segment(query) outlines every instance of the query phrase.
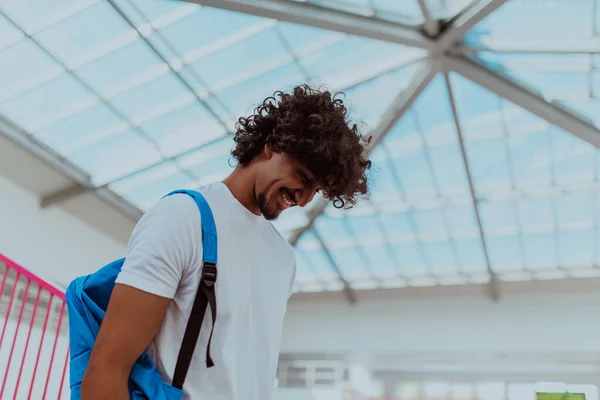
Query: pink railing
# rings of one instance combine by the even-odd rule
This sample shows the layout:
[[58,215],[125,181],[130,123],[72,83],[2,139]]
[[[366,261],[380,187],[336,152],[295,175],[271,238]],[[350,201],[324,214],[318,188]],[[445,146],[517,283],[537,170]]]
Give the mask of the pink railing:
[[1,254],[0,255],[0,273],[2,277],[0,285],[0,384],[0,399],[66,399],[69,395],[64,383],[68,380],[68,328],[65,297],[63,292]]

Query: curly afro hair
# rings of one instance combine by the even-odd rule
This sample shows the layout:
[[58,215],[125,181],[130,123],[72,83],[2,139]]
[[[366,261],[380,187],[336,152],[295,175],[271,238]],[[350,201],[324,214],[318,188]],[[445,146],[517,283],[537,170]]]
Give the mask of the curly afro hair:
[[293,89],[292,93],[275,92],[273,96],[267,98],[254,110],[254,114],[240,119],[236,125],[235,144],[232,155],[240,165],[247,165],[263,151],[266,144],[275,152],[286,154],[301,164],[313,174],[325,198],[332,200],[336,208],[349,208],[356,204],[358,199],[367,195],[368,191],[367,173],[371,166],[367,149],[370,139],[360,134],[356,124],[349,122],[345,105],[338,93],[333,95],[328,91],[319,91],[304,84]]

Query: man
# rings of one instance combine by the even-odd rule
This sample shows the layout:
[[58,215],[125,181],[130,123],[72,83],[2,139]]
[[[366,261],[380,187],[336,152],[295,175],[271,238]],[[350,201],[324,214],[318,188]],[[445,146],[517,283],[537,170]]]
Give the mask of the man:
[[[275,220],[284,209],[308,204],[318,190],[338,208],[354,205],[359,197],[367,194],[367,172],[370,167],[366,149],[368,140],[359,134],[356,125],[349,123],[343,101],[326,91],[318,91],[304,85],[297,87],[290,93],[279,92],[264,101],[251,116],[239,119],[232,156],[239,162],[237,168],[222,182],[216,182],[200,189],[212,209],[218,233],[219,261],[216,287],[217,315],[210,350],[215,367],[207,368],[205,355],[210,333],[210,323],[204,323],[183,389],[184,398],[198,400],[263,400],[270,398],[276,371],[283,320],[295,270],[294,250],[267,220]],[[160,371],[165,382],[171,382],[180,346],[201,275],[202,263],[201,227],[196,204],[188,195],[174,195],[163,199],[139,221],[130,239],[126,260],[121,270],[91,356],[81,388],[82,400],[123,400],[129,398],[127,383],[130,370],[138,357],[146,350]]]

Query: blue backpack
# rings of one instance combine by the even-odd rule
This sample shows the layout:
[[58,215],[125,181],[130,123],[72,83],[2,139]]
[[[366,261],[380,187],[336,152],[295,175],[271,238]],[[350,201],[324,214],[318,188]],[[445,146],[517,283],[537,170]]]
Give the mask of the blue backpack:
[[[217,276],[217,231],[211,210],[207,202],[199,192],[185,190],[170,192],[167,196],[180,193],[191,196],[199,208],[201,220],[203,252],[203,265],[202,276],[185,332],[171,384],[163,382],[160,373],[146,352],[141,355],[132,368],[129,378],[130,399],[177,400],[182,398],[182,388],[185,380],[207,308],[210,304],[212,319],[212,328],[206,352],[207,367],[214,366],[210,354],[210,345],[216,317],[216,309],[215,284]],[[71,400],[81,400],[81,383],[89,362],[91,352],[105,314],[115,282],[125,259],[120,259],[106,265],[95,273],[75,279],[66,289],[66,300],[69,312],[70,374]]]

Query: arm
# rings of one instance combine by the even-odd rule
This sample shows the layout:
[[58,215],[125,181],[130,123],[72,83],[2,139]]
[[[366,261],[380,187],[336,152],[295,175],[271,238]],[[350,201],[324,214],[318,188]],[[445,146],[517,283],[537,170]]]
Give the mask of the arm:
[[81,390],[82,400],[129,400],[128,379],[132,367],[137,359],[147,348],[160,327],[171,301],[174,297],[182,279],[201,258],[201,231],[199,213],[193,199],[185,195],[175,195],[161,200],[156,206],[143,216],[136,226],[128,245],[128,252],[109,302],[108,308],[92,351],[89,364],[82,382]]
[[156,333],[165,315],[170,299],[154,295],[129,286],[117,284],[112,293],[108,309],[92,352],[89,364],[82,382],[81,391],[82,400],[129,400],[128,381],[129,374],[133,365],[137,359],[145,350]]

